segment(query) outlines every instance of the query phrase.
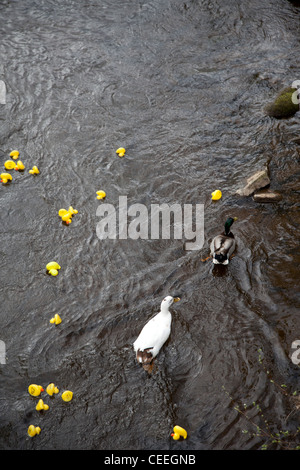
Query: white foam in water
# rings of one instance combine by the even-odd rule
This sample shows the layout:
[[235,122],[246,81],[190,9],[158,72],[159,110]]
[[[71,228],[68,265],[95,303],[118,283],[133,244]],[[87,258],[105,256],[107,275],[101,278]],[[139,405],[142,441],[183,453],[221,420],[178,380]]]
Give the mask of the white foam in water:
[[0,80],[0,104],[6,104],[6,86],[4,82],[5,81]]

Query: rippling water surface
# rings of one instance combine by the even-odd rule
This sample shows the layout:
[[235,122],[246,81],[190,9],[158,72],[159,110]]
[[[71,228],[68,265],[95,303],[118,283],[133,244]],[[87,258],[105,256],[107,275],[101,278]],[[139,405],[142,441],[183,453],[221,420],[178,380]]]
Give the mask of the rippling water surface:
[[[1,400],[1,422],[0,445],[2,449],[258,449],[265,439],[252,435],[251,425],[236,411],[223,386],[238,404],[249,404],[251,419],[260,426],[261,419],[252,402],[259,403],[273,429],[296,430],[299,416],[289,399],[269,379],[266,367],[277,384],[286,384],[289,393],[299,389],[299,371],[290,358],[292,341],[300,338],[299,301],[299,115],[280,121],[265,116],[264,107],[281,88],[300,78],[299,62],[300,10],[296,4],[285,0],[217,1],[32,0],[0,1],[0,78],[7,86],[6,105],[1,105],[0,150],[2,166],[12,149],[18,149],[27,170],[13,173],[13,183],[1,187],[1,339],[6,345],[6,364],[0,364]],[[98,201],[95,192],[100,189],[107,191],[106,201],[118,207],[119,196],[127,196],[129,203],[205,204],[205,243],[202,251],[185,251],[184,240],[99,240],[96,233]],[[182,301],[173,307],[172,335],[158,357],[155,373],[149,376],[136,364],[132,344],[145,322],[158,310],[163,296],[180,294]],[[216,271],[209,262],[203,264],[200,259],[208,254],[210,237],[220,231],[228,215],[239,217],[233,228],[239,247],[228,269]],[[250,198],[237,198],[234,193],[247,177],[268,162],[272,189],[280,190],[284,199],[276,204],[257,204]],[[29,383],[45,385],[52,382],[75,393],[72,402],[64,404],[59,395],[45,400],[51,408],[42,415],[35,410],[36,400],[27,393]],[[56,212],[71,205],[79,211],[69,226],[62,225]],[[188,440],[175,443],[169,436],[175,423],[188,430]],[[63,267],[56,278],[46,275],[45,265],[54,259]],[[33,440],[26,435],[29,424],[39,425],[43,432]],[[215,205],[210,200],[211,192],[220,187],[224,197]],[[48,322],[58,312],[63,322],[56,327]],[[121,160],[114,151],[123,145],[127,154]],[[27,172],[35,164],[41,169],[36,178]],[[261,347],[264,364],[258,360]]]

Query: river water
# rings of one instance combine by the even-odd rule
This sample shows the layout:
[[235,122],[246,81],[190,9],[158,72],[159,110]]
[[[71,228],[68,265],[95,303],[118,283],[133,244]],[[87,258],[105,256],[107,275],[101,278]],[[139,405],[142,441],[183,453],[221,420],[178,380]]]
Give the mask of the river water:
[[[0,78],[7,86],[6,104],[1,104],[0,150],[2,166],[12,149],[18,149],[26,171],[12,172],[13,182],[1,187],[1,287],[0,340],[5,344],[6,358],[0,366],[1,400],[0,449],[84,449],[149,450],[257,449],[269,440],[256,434],[256,428],[234,406],[243,407],[255,425],[262,426],[267,419],[271,430],[295,432],[299,424],[299,412],[290,396],[299,389],[299,368],[291,361],[292,342],[300,338],[299,295],[299,113],[285,121],[266,117],[264,107],[283,87],[300,78],[299,54],[300,10],[296,3],[285,0],[222,1],[218,0],[93,0],[1,0]],[[105,190],[107,202],[118,208],[119,196],[127,196],[128,204],[205,204],[205,242],[202,250],[185,250],[184,239],[99,239],[96,232],[98,199],[95,191]],[[158,356],[154,373],[150,376],[136,363],[132,345],[145,322],[157,311],[165,295],[179,295],[182,301],[174,305],[171,337]],[[200,259],[208,255],[211,237],[222,230],[227,216],[239,217],[232,228],[237,240],[237,252],[227,269],[217,270]],[[261,204],[234,194],[249,176],[269,163],[272,187],[284,196],[278,204]],[[37,399],[26,392],[31,383],[47,386],[52,381],[59,387],[60,393],[52,398],[42,395],[50,410],[40,413],[35,410]],[[72,205],[78,212],[69,226],[63,225],[57,211]],[[188,431],[188,439],[176,442],[169,436],[176,423]],[[57,278],[46,274],[45,265],[54,260],[62,266]],[[26,433],[30,423],[42,428],[40,435],[30,439]],[[74,392],[73,400],[65,404],[60,395],[66,388]],[[210,192],[221,188],[223,198],[213,204]],[[63,318],[57,327],[49,322],[56,312]],[[41,174],[33,176],[27,170],[37,164]],[[117,157],[116,148],[126,147],[125,158]],[[262,408],[263,419],[253,401]]]

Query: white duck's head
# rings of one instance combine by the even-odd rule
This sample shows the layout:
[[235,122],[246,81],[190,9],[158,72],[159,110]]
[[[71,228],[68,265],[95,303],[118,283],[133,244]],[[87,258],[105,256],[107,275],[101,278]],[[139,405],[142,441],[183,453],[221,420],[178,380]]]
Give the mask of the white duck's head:
[[174,303],[172,302],[177,302],[181,299],[178,297],[167,296],[162,300],[161,305],[161,311],[165,311],[169,309],[169,307]]

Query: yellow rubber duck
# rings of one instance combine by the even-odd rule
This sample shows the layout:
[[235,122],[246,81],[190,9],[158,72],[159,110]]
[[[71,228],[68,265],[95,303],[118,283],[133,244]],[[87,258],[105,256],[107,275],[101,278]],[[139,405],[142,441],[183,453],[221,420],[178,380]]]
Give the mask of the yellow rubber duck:
[[54,396],[52,395],[55,394],[59,393],[59,391],[58,387],[56,387],[54,383],[51,383],[47,386],[46,391],[50,396]]
[[175,425],[173,429],[173,433],[170,435],[172,436],[174,440],[179,440],[181,436],[182,437],[185,439],[187,438],[187,431],[183,428],[179,426]]
[[58,214],[62,219],[63,222],[66,222],[66,224],[70,224],[72,221],[72,213],[68,211],[65,209],[60,209],[58,213]]
[[25,169],[25,166],[21,160],[19,160],[18,159],[17,164],[14,169],[17,170],[21,170],[21,171]]
[[5,160],[4,166],[6,170],[10,170],[15,169],[16,165],[16,163],[12,160],[7,160],[6,162]]
[[117,149],[116,152],[119,156],[119,157],[123,157],[124,156],[126,151],[125,148],[120,147],[120,148]]
[[221,199],[222,195],[222,192],[220,190],[216,190],[211,194],[212,196],[212,200],[217,200]]
[[68,211],[73,215],[78,213],[78,210],[75,209],[71,206],[70,205]]
[[10,155],[13,159],[17,159],[19,155],[19,151],[15,150],[11,151]]
[[97,199],[104,199],[106,197],[106,193],[102,190],[96,192],[97,196]]
[[38,411],[47,410],[49,409],[49,406],[48,405],[44,403],[42,399],[40,399],[37,404],[36,406],[36,410]]
[[28,391],[30,395],[35,396],[39,396],[42,391],[44,391],[43,387],[39,385],[33,384],[32,384],[28,387]]
[[35,175],[35,174],[39,174],[40,173],[38,168],[37,166],[33,166],[33,167],[30,171],[29,169],[29,173]]
[[46,265],[46,269],[50,275],[55,276],[58,274],[59,269],[61,269],[61,266],[56,262],[50,262]]
[[72,217],[73,215],[78,213],[78,210],[75,209],[71,206],[70,205],[68,210],[64,209],[60,209],[58,213],[58,215],[63,219],[61,220],[65,222],[68,224],[72,222]]
[[61,323],[62,322],[61,317],[57,314],[56,313],[54,317],[50,319],[50,323],[57,325]]
[[12,176],[8,173],[1,173],[0,176],[1,180],[0,181],[4,184],[8,183],[8,181],[12,181]]
[[73,392],[68,390],[67,390],[62,393],[62,397],[63,401],[68,402],[72,400],[73,396]]
[[41,430],[41,428],[39,427],[33,426],[35,425],[30,425],[28,428],[28,434],[30,437],[34,437],[36,435],[40,434]]

